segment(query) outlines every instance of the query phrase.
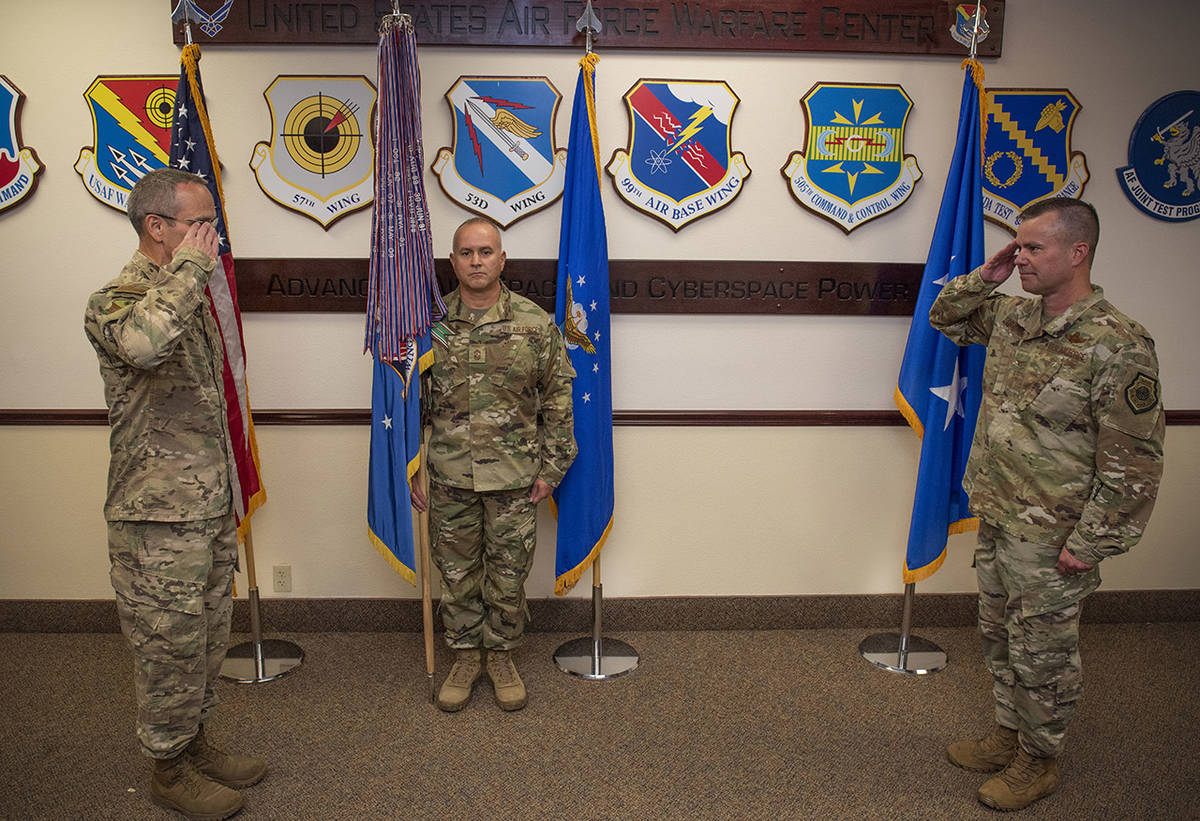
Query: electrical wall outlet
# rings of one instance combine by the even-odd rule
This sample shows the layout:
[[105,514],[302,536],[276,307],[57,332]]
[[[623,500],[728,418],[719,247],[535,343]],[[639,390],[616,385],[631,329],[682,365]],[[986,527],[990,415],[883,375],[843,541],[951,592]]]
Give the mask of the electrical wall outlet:
[[292,592],[292,569],[290,565],[277,565],[273,567],[273,592]]

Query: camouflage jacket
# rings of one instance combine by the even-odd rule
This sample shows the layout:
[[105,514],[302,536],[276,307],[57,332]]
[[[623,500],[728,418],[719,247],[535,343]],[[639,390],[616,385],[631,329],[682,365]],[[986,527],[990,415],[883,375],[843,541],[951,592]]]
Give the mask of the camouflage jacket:
[[1099,286],[1059,316],[1043,317],[1042,300],[993,294],[997,285],[983,280],[978,271],[950,280],[931,308],[930,323],[958,345],[985,344],[988,349],[983,379],[983,397],[964,483],[973,513],[985,521],[1033,542],[1065,546],[1078,560],[1091,564],[1130,549],[1141,537],[1155,502],[1162,470],[1165,415],[1162,408],[1153,340],[1142,326],[1120,313],[1106,300]]
[[111,455],[105,516],[109,520],[187,521],[213,518],[230,512],[230,447],[223,390],[223,348],[204,288],[216,262],[196,249],[179,251],[170,265],[162,269],[138,251],[117,277],[90,297],[84,319],[84,331],[97,353],[109,413]]
[[571,379],[575,376],[560,333],[550,317],[534,303],[502,286],[499,301],[475,320],[455,289],[446,299],[447,315],[432,328],[434,360],[423,398],[432,426],[429,454],[431,479],[445,485],[482,491],[510,490],[530,486],[537,477],[554,487],[560,483],[577,450],[573,434]]

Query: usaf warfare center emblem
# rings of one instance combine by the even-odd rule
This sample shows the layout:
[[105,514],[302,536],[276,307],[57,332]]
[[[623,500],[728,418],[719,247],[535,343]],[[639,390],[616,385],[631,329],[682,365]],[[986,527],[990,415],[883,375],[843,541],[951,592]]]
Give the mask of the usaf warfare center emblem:
[[983,207],[985,218],[1015,232],[1019,212],[1036,201],[1053,197],[1080,198],[1089,176],[1084,154],[1071,151],[1070,142],[1072,126],[1081,106],[1068,89],[986,89],[987,126],[984,145]]
[[43,169],[33,149],[21,145],[18,115],[25,95],[6,77],[0,74],[0,147],[0,212],[20,204],[36,187],[39,175]]
[[1164,221],[1181,222],[1200,218],[1200,95],[1199,91],[1190,90],[1171,93],[1154,102],[1140,117],[1131,134],[1128,152],[1129,165],[1116,170],[1120,185],[1135,206],[1151,216]]
[[900,85],[851,85],[835,83],[817,83],[801,100],[807,124],[805,151],[792,153],[781,171],[796,202],[840,227],[846,233],[902,205],[909,198],[922,174],[914,156],[904,154],[904,131],[913,103]]
[[737,197],[751,172],[742,153],[731,151],[731,121],[739,99],[724,81],[682,81],[641,79],[624,95],[630,119],[630,142],[627,149],[616,149],[607,167],[618,194],[632,206],[660,220],[676,231],[694,220],[709,215],[730,204]]
[[564,193],[566,149],[555,149],[554,122],[561,95],[546,77],[462,76],[445,94],[453,118],[452,145],[438,150],[431,169],[448,197],[463,207],[506,226],[555,202]]
[[374,195],[374,150],[371,132],[376,95],[375,86],[364,76],[280,76],[263,92],[271,114],[271,141],[256,144],[249,162],[261,189],[276,203],[319,222],[326,231],[335,220],[372,204]]
[[168,164],[178,75],[150,76],[98,76],[84,93],[93,121],[93,145],[82,148],[74,167],[90,194],[104,204],[124,212],[127,198],[134,184],[149,171],[164,167]]

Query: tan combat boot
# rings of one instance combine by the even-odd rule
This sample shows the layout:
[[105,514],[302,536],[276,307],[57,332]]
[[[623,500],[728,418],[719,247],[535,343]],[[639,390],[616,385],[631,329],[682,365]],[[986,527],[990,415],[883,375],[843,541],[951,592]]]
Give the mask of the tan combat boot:
[[987,736],[978,740],[962,740],[952,743],[947,749],[947,756],[950,762],[964,769],[976,772],[996,772],[1006,767],[1015,757],[1018,746],[1018,731],[997,724]]
[[238,788],[247,787],[256,783],[263,777],[267,768],[265,760],[258,756],[242,754],[229,754],[213,746],[207,741],[202,723],[196,735],[185,749],[184,753],[201,773],[210,779],[227,787]]
[[480,649],[476,648],[456,649],[456,659],[438,694],[437,705],[443,711],[454,712],[462,709],[470,700],[474,683],[479,678],[481,671]]
[[179,812],[191,821],[220,821],[238,812],[243,807],[243,798],[238,792],[209,779],[197,770],[187,755],[182,753],[173,758],[156,760],[151,783],[151,799],[158,805]]
[[1001,773],[985,782],[978,791],[978,798],[982,803],[995,809],[1005,811],[1022,809],[1035,801],[1050,795],[1056,788],[1060,780],[1057,759],[1036,757],[1019,747],[1015,758]]
[[487,672],[493,684],[497,704],[505,711],[514,711],[523,708],[527,702],[526,690],[513,662],[510,651],[487,650]]

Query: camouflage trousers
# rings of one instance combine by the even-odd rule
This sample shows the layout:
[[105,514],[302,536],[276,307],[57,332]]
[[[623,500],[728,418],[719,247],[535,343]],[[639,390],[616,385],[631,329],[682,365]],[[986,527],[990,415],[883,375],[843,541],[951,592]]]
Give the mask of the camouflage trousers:
[[979,583],[979,624],[985,663],[992,675],[996,722],[1019,732],[1019,742],[1026,751],[1038,757],[1057,757],[1062,747],[1065,733],[1082,693],[1082,668],[1078,648],[1081,601],[1099,586],[1099,570],[1064,576],[1055,567],[1061,547],[1031,543],[986,523],[981,522],[974,562]]
[[479,492],[430,483],[430,525],[433,556],[444,580],[440,608],[448,645],[452,648],[514,649],[523,643],[523,634],[528,615],[523,586],[532,565],[536,538],[536,506],[529,501],[529,488],[507,491]]
[[137,701],[137,736],[144,754],[153,758],[169,758],[180,752],[197,732],[199,724],[209,719],[218,701],[214,686],[227,651],[232,611],[232,583],[237,554],[237,540],[233,514],[213,519],[185,522],[112,521],[108,525],[111,578],[122,629],[134,652],[134,676]]

